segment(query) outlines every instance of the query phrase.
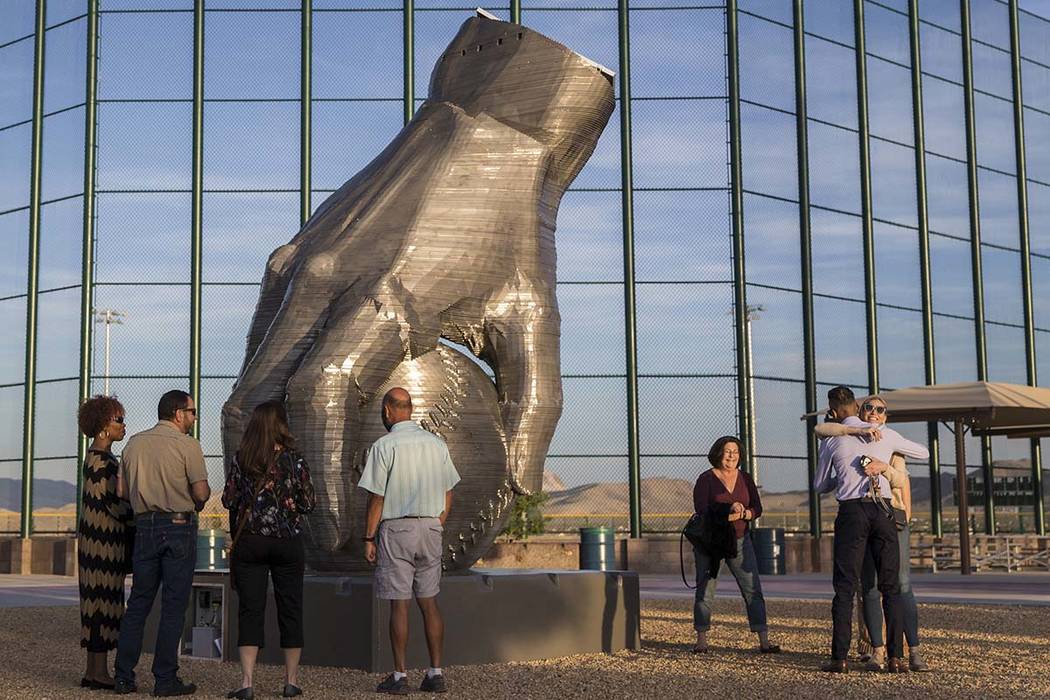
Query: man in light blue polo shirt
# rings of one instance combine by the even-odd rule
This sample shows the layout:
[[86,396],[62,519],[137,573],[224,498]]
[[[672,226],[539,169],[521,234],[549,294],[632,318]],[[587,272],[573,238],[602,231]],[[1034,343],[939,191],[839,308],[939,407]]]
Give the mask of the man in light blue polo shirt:
[[390,636],[395,669],[377,688],[378,693],[408,694],[405,659],[408,637],[408,609],[413,593],[423,615],[425,632],[431,663],[420,689],[429,692],[446,692],[446,684],[440,667],[444,627],[436,599],[440,585],[443,526],[452,503],[452,489],[460,480],[444,440],[424,430],[411,419],[412,405],[410,394],[402,388],[393,388],[384,397],[382,407],[384,425],[389,432],[372,444],[358,485],[368,491],[365,544],[366,559],[376,566],[375,585],[378,598],[390,601]]

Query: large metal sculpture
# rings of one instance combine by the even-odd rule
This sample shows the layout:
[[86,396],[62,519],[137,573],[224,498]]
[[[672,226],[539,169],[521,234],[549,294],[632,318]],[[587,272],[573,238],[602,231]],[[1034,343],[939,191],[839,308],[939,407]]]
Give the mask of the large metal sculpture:
[[[515,495],[539,490],[545,457],[562,405],[554,228],[560,199],[593,151],[614,107],[611,73],[552,40],[514,24],[478,17],[467,20],[435,66],[426,102],[390,145],[372,162],[325,201],[293,240],[270,255],[248,338],[244,367],[222,414],[226,457],[233,455],[252,407],[266,399],[285,398],[292,426],[315,479],[319,505],[310,518],[308,560],[315,570],[365,571],[361,541],[365,497],[355,489],[369,445],[383,433],[378,405],[387,388],[403,385],[413,396],[416,420],[445,439],[462,477],[445,529],[446,569],[466,569],[484,553],[501,529]],[[443,338],[477,356],[494,372],[494,382],[474,359],[439,340]]]

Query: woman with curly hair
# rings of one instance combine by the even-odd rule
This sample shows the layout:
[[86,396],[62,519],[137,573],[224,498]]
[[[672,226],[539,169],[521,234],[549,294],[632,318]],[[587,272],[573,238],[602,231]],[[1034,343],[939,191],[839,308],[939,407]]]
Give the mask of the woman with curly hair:
[[120,622],[124,611],[124,580],[130,568],[128,538],[133,532],[131,508],[128,502],[118,497],[119,464],[111,451],[111,445],[125,437],[124,408],[114,397],[97,396],[83,402],[78,411],[78,423],[81,433],[92,439],[83,468],[83,480],[81,514],[78,526],[78,571],[82,630],[81,645],[87,652],[86,671],[80,686],[95,689],[113,689],[114,682],[108,671],[107,653],[116,647]]

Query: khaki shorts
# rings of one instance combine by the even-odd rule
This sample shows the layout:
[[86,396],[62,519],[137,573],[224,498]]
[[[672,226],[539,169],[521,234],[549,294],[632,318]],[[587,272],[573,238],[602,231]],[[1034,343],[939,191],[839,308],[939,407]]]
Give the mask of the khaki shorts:
[[443,528],[438,518],[402,518],[381,522],[377,538],[377,568],[374,576],[377,597],[381,599],[396,600],[433,597],[438,595],[441,576],[441,555]]

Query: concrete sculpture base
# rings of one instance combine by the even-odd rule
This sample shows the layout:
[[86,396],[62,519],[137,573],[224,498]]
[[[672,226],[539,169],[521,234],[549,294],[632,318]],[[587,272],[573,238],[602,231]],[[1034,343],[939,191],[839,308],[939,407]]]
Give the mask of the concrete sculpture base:
[[[475,570],[443,578],[439,601],[446,623],[444,666],[533,660],[583,653],[607,653],[640,647],[639,582],[636,572],[501,570]],[[308,665],[352,667],[376,673],[393,668],[388,634],[389,604],[375,598],[371,576],[306,576],[304,619],[306,639],[301,662]],[[193,599],[187,612],[182,644],[183,654],[237,660],[237,597],[230,587],[228,572],[204,571],[195,574]],[[409,668],[426,668],[428,661],[420,616],[414,606],[410,618],[410,641],[407,660]],[[272,589],[267,610],[266,646],[259,654],[260,663],[282,664]],[[159,617],[159,598],[146,625],[146,651],[152,651]],[[212,654],[202,654],[201,638],[216,639]],[[220,601],[214,620],[206,619],[216,600]],[[207,598],[204,608],[197,603]]]

